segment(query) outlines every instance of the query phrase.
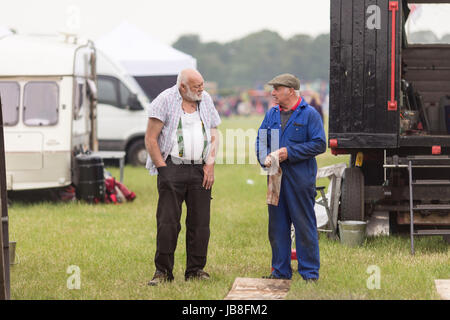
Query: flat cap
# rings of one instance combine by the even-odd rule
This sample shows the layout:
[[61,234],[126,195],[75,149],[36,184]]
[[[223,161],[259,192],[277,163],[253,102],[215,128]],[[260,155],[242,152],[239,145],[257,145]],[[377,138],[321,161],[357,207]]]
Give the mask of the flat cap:
[[285,73],[287,74],[282,74],[275,77],[270,81],[269,80],[268,85],[277,86],[283,86],[295,89],[295,90],[299,90],[300,88],[300,81],[298,78],[291,74]]

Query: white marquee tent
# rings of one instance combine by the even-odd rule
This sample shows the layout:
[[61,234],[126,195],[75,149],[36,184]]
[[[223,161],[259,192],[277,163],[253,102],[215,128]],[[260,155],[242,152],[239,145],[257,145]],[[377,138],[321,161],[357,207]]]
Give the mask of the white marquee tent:
[[6,28],[8,27],[2,26],[0,24],[0,38],[13,34],[14,33],[10,30],[12,29]]
[[182,70],[186,68],[192,68],[196,69],[196,59],[191,56],[173,48],[161,42],[147,34],[134,25],[128,22],[123,22],[109,33],[101,37],[95,42],[96,46],[112,58],[120,63],[131,76],[135,77],[138,82],[147,94],[152,99],[163,90],[175,84],[177,74]]

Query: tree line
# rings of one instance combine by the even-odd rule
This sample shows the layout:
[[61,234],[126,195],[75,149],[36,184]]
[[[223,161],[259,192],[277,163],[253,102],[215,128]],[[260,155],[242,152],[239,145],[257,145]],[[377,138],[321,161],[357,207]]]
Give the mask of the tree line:
[[[238,87],[255,88],[261,87],[276,75],[283,73],[293,73],[303,81],[329,80],[329,51],[330,39],[329,34],[322,34],[316,37],[303,34],[298,34],[286,40],[276,32],[263,30],[227,43],[211,42],[202,42],[198,35],[190,34],[180,36],[172,47],[191,55],[197,59],[197,67],[207,80],[216,82],[221,89],[230,89]],[[409,42],[424,43],[450,43],[450,33],[439,39],[432,31],[419,31],[408,35]]]
[[240,39],[226,43],[210,42],[203,43],[198,35],[182,35],[172,46],[177,49],[193,56],[197,59],[197,67],[207,80],[216,82],[219,88],[230,88],[241,87],[254,88],[261,87],[276,75],[283,73],[293,73],[302,80],[311,81],[318,79],[328,80],[329,66],[329,34],[325,34],[314,37],[302,34],[296,35],[286,40],[277,33],[269,30],[264,30],[249,35]]

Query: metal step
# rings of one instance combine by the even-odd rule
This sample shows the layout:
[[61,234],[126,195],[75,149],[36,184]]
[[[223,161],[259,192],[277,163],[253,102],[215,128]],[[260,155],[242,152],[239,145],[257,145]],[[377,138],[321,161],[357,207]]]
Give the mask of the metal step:
[[412,184],[415,185],[450,185],[450,180],[413,180]]
[[417,155],[413,156],[399,157],[397,156],[387,157],[385,162],[384,167],[408,167],[409,162],[410,160],[413,168],[427,167],[432,168],[437,168],[450,167],[450,156],[446,155]]
[[422,205],[417,205],[413,207],[413,210],[450,210],[450,204],[426,204]]
[[428,236],[439,235],[450,235],[450,229],[425,229],[421,230],[417,230],[413,235],[419,235],[417,236],[424,235],[422,236],[430,235]]
[[415,161],[422,161],[426,160],[435,161],[446,160],[450,160],[450,156],[446,155],[412,155],[404,157],[408,160]]

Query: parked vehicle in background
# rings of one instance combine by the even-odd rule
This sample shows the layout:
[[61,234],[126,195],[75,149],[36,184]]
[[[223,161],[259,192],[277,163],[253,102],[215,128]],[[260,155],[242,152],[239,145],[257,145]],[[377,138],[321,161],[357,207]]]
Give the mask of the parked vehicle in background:
[[11,34],[0,39],[0,89],[4,126],[7,190],[18,190],[41,189],[69,186],[74,180],[74,159],[77,154],[96,148],[95,98],[96,93],[95,72],[95,46],[90,40],[82,40],[72,35],[32,36]]
[[340,219],[366,221],[376,213],[382,215],[393,232],[409,228],[411,239],[411,252],[414,253],[414,236],[442,235],[448,241],[450,234],[450,120],[450,44],[414,44],[408,42],[405,29],[410,10],[407,4],[422,3],[450,3],[450,1],[414,0],[395,1],[379,0],[376,5],[361,1],[331,1],[329,135],[329,145],[333,154],[351,154],[350,167],[344,171],[340,209]]
[[119,63],[116,62],[101,51],[97,49],[97,77],[98,95],[97,114],[99,150],[116,151],[126,151],[126,161],[133,165],[140,166],[145,165],[147,157],[147,152],[145,147],[144,138],[148,119],[146,110],[149,103],[149,100],[146,95],[133,77],[129,76]]

